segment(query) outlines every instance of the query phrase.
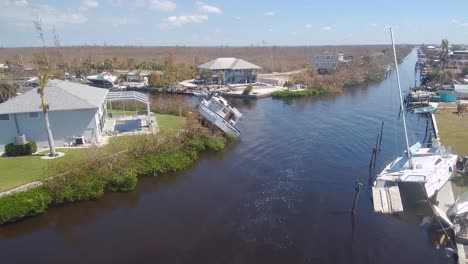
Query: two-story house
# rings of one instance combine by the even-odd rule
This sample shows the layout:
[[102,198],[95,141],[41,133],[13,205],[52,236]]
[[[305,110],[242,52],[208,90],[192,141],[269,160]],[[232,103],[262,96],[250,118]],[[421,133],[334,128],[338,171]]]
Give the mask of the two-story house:
[[208,71],[212,74],[211,83],[214,84],[246,84],[253,83],[257,82],[257,71],[262,68],[244,60],[235,58],[217,58],[217,59],[210,61],[199,66],[198,67],[201,79],[203,71]]
[[319,73],[323,73],[328,71],[328,70],[336,68],[345,62],[344,56],[342,53],[332,52],[325,52],[323,53],[314,55],[313,62],[314,65],[316,69]]

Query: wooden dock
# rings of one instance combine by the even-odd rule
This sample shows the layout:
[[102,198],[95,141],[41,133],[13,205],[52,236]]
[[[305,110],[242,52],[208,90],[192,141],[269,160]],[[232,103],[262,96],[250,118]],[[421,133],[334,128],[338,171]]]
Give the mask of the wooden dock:
[[401,212],[403,212],[403,207],[401,199],[400,191],[398,186],[392,186],[390,187],[372,187],[374,211],[378,213],[391,214]]

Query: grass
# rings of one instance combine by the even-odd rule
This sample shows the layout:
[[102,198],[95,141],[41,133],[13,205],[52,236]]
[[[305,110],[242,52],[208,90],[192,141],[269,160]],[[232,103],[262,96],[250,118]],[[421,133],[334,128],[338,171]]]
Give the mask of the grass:
[[443,145],[447,146],[451,146],[452,152],[460,156],[468,155],[468,115],[464,115],[460,116],[452,109],[448,109],[444,110],[440,110],[435,114],[440,137]]
[[[42,160],[40,156],[34,155],[36,156],[10,157],[0,157],[0,167],[2,172],[0,176],[0,191],[9,190],[27,183],[43,179],[47,177],[46,169],[49,164],[54,162],[57,160]],[[74,159],[84,154],[84,149],[56,149],[60,152],[66,152],[66,156],[64,158]],[[39,153],[43,155],[47,153]]]
[[[52,164],[58,160],[43,160],[38,156],[25,156],[23,157],[0,157],[0,168],[1,172],[0,177],[0,192],[15,188],[27,183],[43,179],[50,176],[47,172],[48,165],[54,165]],[[167,115],[155,114],[160,128],[160,135],[165,136],[175,132],[184,127],[185,121],[183,117]],[[114,153],[126,148],[131,140],[124,136],[125,137],[120,137],[112,138],[109,144],[103,147],[110,153]],[[57,151],[67,153],[64,157],[59,159],[78,159],[84,157],[88,149],[68,149],[58,148]],[[38,154],[47,154],[48,150],[40,153]]]
[[166,115],[156,114],[156,118],[159,126],[160,131],[160,135],[163,136],[168,135],[174,133],[178,130],[183,128],[185,124],[185,119],[182,117],[170,115]]
[[107,109],[108,114],[112,114],[114,116],[112,117],[125,116],[135,116],[137,115],[137,111],[125,111],[123,110]]
[[[452,152],[460,156],[468,155],[468,115],[460,116],[455,112],[455,109],[447,109],[445,110],[438,110],[436,114],[435,114],[440,137],[443,145],[447,146],[451,146]],[[456,174],[458,175],[452,179],[452,184],[454,191],[455,197],[457,197],[468,190],[468,178],[464,177],[460,174]]]

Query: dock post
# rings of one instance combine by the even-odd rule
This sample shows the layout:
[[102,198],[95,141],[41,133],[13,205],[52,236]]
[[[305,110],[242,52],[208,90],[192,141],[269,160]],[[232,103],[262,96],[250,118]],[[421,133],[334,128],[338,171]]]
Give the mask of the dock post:
[[358,199],[359,194],[363,185],[362,183],[357,180],[356,179],[355,186],[355,193],[353,205],[352,209],[352,213],[353,215],[355,214],[355,210],[357,205]]

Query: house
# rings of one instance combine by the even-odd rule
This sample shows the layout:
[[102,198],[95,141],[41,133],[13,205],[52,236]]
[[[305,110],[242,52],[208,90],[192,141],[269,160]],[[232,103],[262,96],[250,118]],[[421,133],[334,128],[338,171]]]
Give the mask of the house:
[[262,68],[258,66],[244,60],[235,58],[218,58],[198,66],[200,76],[202,76],[203,71],[209,70],[213,74],[212,79],[212,84],[242,84],[253,83],[257,82],[257,71]]
[[[149,76],[152,72],[150,71],[143,70],[139,72],[139,76],[138,77],[138,72],[137,70],[133,70],[129,72],[128,71],[126,81],[129,82],[145,82],[147,83]],[[161,72],[160,72],[156,72],[154,73],[161,74]]]
[[313,63],[315,67],[319,73],[327,72],[328,70],[336,68],[342,64],[342,63],[346,62],[344,58],[344,54],[336,52],[322,52],[324,53],[314,55]]
[[[89,142],[100,142],[103,129],[106,118],[106,106],[105,100],[108,90],[70,82],[57,80],[50,80],[45,89],[45,96],[46,102],[49,106],[49,121],[56,146],[62,146],[69,143],[76,137],[82,137]],[[34,88],[5,102],[0,105],[0,151],[3,150],[5,145],[14,142],[17,135],[24,134],[27,140],[36,141],[38,147],[44,147],[48,146],[48,139],[44,121],[40,98],[37,92],[38,88]]]
[[468,85],[462,85],[456,84],[454,85],[456,96],[457,94],[458,99],[468,99]]

